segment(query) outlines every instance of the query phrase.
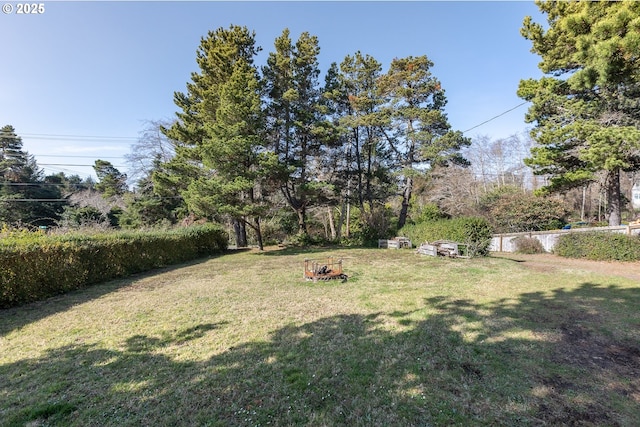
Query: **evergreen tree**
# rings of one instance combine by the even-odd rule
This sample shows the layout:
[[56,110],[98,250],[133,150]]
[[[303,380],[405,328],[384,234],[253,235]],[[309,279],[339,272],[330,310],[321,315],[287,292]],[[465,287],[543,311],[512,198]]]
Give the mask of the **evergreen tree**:
[[437,165],[446,165],[450,163],[464,165],[469,164],[460,154],[460,148],[470,145],[471,141],[463,136],[461,132],[451,130],[444,110],[446,98],[440,83],[431,73],[432,62],[425,56],[393,59],[389,71],[379,80],[379,89],[381,94],[389,99],[385,109],[385,116],[389,117],[393,129],[392,133],[385,132],[389,146],[394,154],[395,161],[400,173],[402,201],[398,224],[398,228],[403,227],[406,221],[414,184],[415,175]]
[[63,173],[65,172],[58,172],[58,173],[49,175],[45,177],[45,182],[50,184],[59,186],[63,196],[67,196],[75,192],[85,190],[93,187],[95,184],[90,176],[84,180],[78,174],[68,176]]
[[157,195],[153,192],[153,185],[149,178],[139,180],[137,191],[129,195],[125,199],[125,207],[119,219],[119,225],[124,228],[136,228],[148,226],[166,225],[176,223],[176,210],[180,201],[170,198],[164,198]]
[[21,138],[16,133],[12,126],[8,125],[0,128],[0,221],[9,224],[50,225],[58,219],[64,203],[60,200],[61,196],[60,188],[54,183],[43,180],[43,173],[38,167],[34,157],[24,150]]
[[350,168],[355,179],[355,194],[358,205],[363,212],[375,210],[375,203],[384,204],[389,195],[389,187],[391,183],[391,171],[390,154],[384,138],[384,132],[386,123],[381,112],[384,100],[379,94],[378,85],[382,68],[381,64],[371,56],[357,52],[352,56],[347,55],[340,66],[342,83],[347,92],[348,108],[341,121],[342,125],[348,130],[349,137],[348,141],[347,158],[351,160]]
[[6,125],[0,129],[0,178],[5,182],[22,182],[26,179],[31,179],[36,172],[33,168],[33,164],[29,164],[30,159],[27,153],[23,151],[22,139],[16,133],[12,125]]
[[350,235],[350,210],[352,202],[359,208],[360,218],[366,225],[367,238],[377,237],[372,234],[386,235],[389,227],[387,215],[384,205],[393,191],[392,167],[390,153],[386,144],[383,131],[385,123],[381,110],[384,100],[379,94],[377,84],[381,75],[382,65],[371,56],[356,52],[355,54],[346,56],[340,65],[338,77],[339,84],[340,116],[338,121],[344,134],[343,157],[345,161],[344,173],[345,177],[346,198],[341,210],[341,217],[346,219],[346,234]]
[[176,156],[175,149],[177,142],[168,138],[163,130],[171,127],[173,122],[166,120],[154,120],[146,122],[138,140],[131,148],[131,153],[125,156],[129,166],[128,178],[136,180],[134,193],[125,199],[126,206],[120,220],[120,226],[128,228],[135,228],[143,226],[154,226],[160,224],[175,224],[185,213],[186,209],[183,199],[170,180],[164,181],[164,186],[159,183],[161,177],[171,178],[171,174],[167,172],[167,166]]
[[314,162],[320,159],[323,133],[326,125],[322,107],[321,94],[318,79],[320,74],[317,57],[320,51],[317,38],[306,32],[302,33],[294,45],[291,40],[289,30],[285,29],[275,42],[275,52],[270,53],[263,71],[267,103],[266,109],[270,147],[276,158],[272,165],[271,178],[279,188],[288,204],[298,216],[298,234],[307,235],[307,209],[321,191],[315,183],[311,171]]
[[99,181],[95,186],[96,190],[102,193],[103,197],[108,198],[115,196],[123,196],[128,189],[127,184],[127,178],[126,174],[123,174],[108,161],[100,160],[101,159],[95,161],[93,168],[97,176]]
[[[241,61],[253,67],[254,56],[261,50],[255,44],[255,35],[246,28],[232,25],[229,29],[220,28],[208,33],[207,37],[202,38],[197,53],[196,60],[200,70],[191,74],[192,80],[188,82],[186,93],[176,92],[174,96],[174,102],[181,111],[176,112],[177,121],[168,128],[163,128],[163,132],[167,137],[176,142],[174,157],[153,174],[153,180],[160,194],[179,194],[184,197],[188,194],[194,202],[194,187],[215,175],[216,171],[203,158],[203,149],[207,146],[210,136],[206,128],[216,121],[224,85],[228,82],[234,72],[237,62]],[[237,246],[246,246],[245,222],[233,217]],[[213,217],[217,212],[200,210],[200,214]]]
[[547,76],[537,80],[531,79],[520,81],[518,96],[533,103],[526,116],[527,121],[536,125],[530,134],[539,145],[531,150],[531,157],[525,161],[537,174],[550,175],[550,183],[543,191],[559,191],[583,186],[596,179],[598,173],[606,173],[606,178],[609,225],[620,225],[622,202],[620,188],[620,175],[622,171],[636,171],[640,169],[640,65],[638,54],[640,50],[640,3],[633,1],[607,2],[571,2],[537,1],[538,8],[547,16],[548,28],[533,22],[530,16],[525,19],[520,33],[533,44],[532,52],[541,56],[540,68]]
[[219,103],[216,113],[216,120],[205,125],[207,138],[200,147],[204,165],[215,172],[210,175],[204,175],[191,183],[185,195],[186,202],[195,212],[209,215],[219,213],[226,214],[252,228],[256,234],[259,250],[263,250],[263,245],[260,218],[266,210],[263,194],[264,190],[264,173],[262,165],[264,147],[263,136],[263,120],[257,71],[252,65],[241,59],[234,64],[234,70],[226,83],[221,86],[219,96]]
[[[315,172],[320,197],[315,201],[323,206],[330,232],[330,237],[333,241],[341,238],[343,225],[346,224],[345,233],[350,234],[348,216],[352,191],[351,175],[353,170],[349,149],[350,145],[348,129],[342,122],[342,118],[349,112],[348,95],[342,80],[338,63],[332,63],[325,76],[325,83],[322,89],[321,104],[321,110],[326,119],[323,123],[322,132],[316,132],[322,139],[319,158],[316,165]],[[338,223],[337,228],[334,222],[334,210],[338,206]]]

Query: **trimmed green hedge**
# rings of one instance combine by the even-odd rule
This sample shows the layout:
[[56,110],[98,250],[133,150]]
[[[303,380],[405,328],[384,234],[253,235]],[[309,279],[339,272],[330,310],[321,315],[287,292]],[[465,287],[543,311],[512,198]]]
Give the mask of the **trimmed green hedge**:
[[208,224],[161,232],[124,232],[90,235],[72,235],[51,236],[34,234],[3,238],[0,242],[0,309],[38,300],[104,281],[133,274],[222,252],[227,249],[228,237],[220,227]]
[[598,231],[590,231],[588,232],[573,232],[560,236],[554,248],[554,253],[560,256],[575,258],[583,258],[592,260],[617,261],[636,261],[640,260],[640,238],[637,236],[630,236],[623,234]]
[[449,240],[461,243],[468,244],[469,256],[486,255],[492,238],[492,228],[488,222],[484,218],[470,217],[438,220],[406,225],[397,234],[407,237],[417,245],[424,242],[433,242],[439,240]]

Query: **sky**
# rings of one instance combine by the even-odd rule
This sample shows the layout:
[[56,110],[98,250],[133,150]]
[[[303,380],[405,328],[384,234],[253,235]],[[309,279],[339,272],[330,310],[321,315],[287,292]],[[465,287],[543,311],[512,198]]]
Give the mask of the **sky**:
[[0,126],[12,125],[23,142],[23,149],[32,154],[47,174],[61,172],[68,175],[95,176],[90,165],[97,159],[107,160],[127,174],[128,168],[125,158],[149,121],[174,119],[177,108],[173,102],[174,91],[184,92],[193,72],[199,71],[195,60],[200,40],[210,31],[235,25],[244,26],[256,33],[256,44],[263,48],[255,62],[263,66],[275,40],[288,27],[294,42],[304,30],[318,37],[320,49],[319,63],[322,71],[358,51],[374,57],[386,73],[393,58],[425,55],[434,63],[432,74],[440,80],[448,102],[445,110],[452,128],[472,138],[486,137],[495,140],[525,133],[530,126],[523,120],[528,107],[516,94],[520,79],[540,78],[539,57],[530,52],[531,44],[518,33],[525,16],[532,16],[537,23],[545,20],[532,1],[412,1],[406,2],[272,1],[42,1],[45,10],[38,14],[18,14],[18,2],[5,0],[0,19],[0,38],[3,48],[0,69]]

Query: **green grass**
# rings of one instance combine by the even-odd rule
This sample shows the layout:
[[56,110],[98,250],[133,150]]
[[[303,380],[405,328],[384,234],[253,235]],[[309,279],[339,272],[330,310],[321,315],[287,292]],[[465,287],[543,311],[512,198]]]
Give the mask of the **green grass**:
[[[533,272],[516,261],[494,258],[463,260],[422,257],[410,251],[342,249],[337,250],[240,252],[93,287],[34,304],[0,311],[0,426],[87,426],[194,425],[201,426],[297,425],[318,426],[585,425],[640,426],[640,286],[634,281],[581,272]],[[348,282],[308,282],[301,279],[304,258],[342,257]]]

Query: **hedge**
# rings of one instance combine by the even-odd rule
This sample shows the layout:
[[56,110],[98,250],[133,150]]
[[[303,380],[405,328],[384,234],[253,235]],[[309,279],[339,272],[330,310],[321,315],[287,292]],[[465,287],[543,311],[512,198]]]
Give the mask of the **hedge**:
[[637,236],[631,236],[615,233],[592,231],[586,232],[573,232],[560,236],[554,248],[554,253],[560,256],[575,258],[582,258],[591,260],[618,261],[636,261],[640,260],[640,238]]
[[55,236],[39,235],[25,235],[4,238],[0,243],[0,308],[6,308],[38,300],[112,279],[129,275],[222,252],[227,248],[228,238],[225,232],[218,226],[208,224],[161,232],[124,232],[90,235],[80,235],[76,234]]
[[416,244],[427,242],[433,242],[439,240],[449,240],[468,245],[469,256],[483,255],[487,254],[492,235],[492,228],[488,222],[484,218],[470,217],[461,217],[459,218],[438,220],[406,225],[397,234],[407,237]]

